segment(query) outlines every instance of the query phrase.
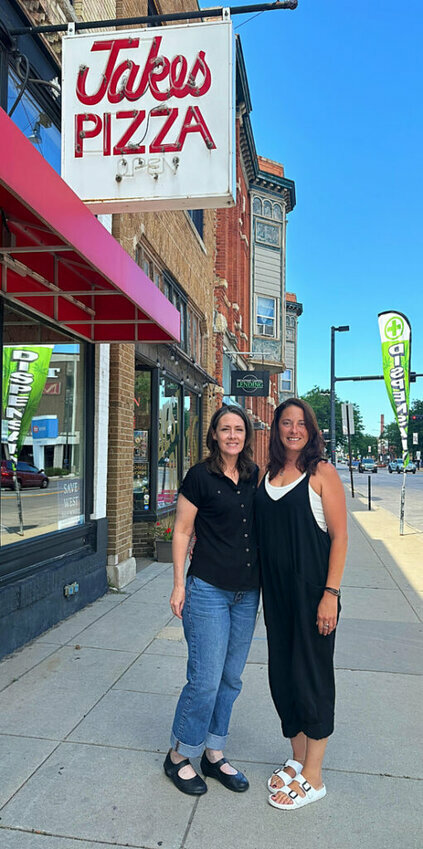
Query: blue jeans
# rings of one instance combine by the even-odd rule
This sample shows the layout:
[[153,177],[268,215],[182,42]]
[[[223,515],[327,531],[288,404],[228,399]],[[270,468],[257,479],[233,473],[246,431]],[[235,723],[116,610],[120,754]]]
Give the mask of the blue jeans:
[[241,677],[247,658],[255,626],[260,590],[237,592],[222,590],[190,575],[187,580],[183,619],[184,632],[188,647],[187,683],[182,691],[176,709],[171,736],[171,747],[186,757],[196,757],[206,748],[223,750],[227,740],[229,724],[233,705],[242,687]]

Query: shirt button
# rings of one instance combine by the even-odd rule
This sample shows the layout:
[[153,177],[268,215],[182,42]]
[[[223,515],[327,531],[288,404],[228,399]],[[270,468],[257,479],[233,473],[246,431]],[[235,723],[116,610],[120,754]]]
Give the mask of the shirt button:
[[243,508],[244,508],[245,505],[243,503],[240,505],[242,509]]
[[250,549],[248,548],[247,548],[244,550],[248,553]]
[[243,523],[246,523],[247,519],[246,521],[246,518],[243,518]]
[[251,565],[251,563],[249,562],[245,565],[248,567],[252,566]]
[[241,494],[239,490],[238,489],[237,493],[239,496]]
[[221,491],[219,490],[217,490],[217,494],[221,494]]
[[248,534],[246,532],[244,535],[245,538],[248,538]]

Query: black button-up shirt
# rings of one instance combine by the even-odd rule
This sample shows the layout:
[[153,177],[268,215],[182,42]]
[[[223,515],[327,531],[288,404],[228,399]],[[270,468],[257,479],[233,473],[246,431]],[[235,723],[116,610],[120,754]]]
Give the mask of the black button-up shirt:
[[258,467],[256,466],[250,479],[235,484],[228,477],[210,472],[205,462],[201,462],[189,469],[180,488],[180,493],[198,508],[195,523],[196,540],[188,573],[224,590],[235,591],[244,591],[259,587],[259,573],[254,514],[254,503],[258,478]]

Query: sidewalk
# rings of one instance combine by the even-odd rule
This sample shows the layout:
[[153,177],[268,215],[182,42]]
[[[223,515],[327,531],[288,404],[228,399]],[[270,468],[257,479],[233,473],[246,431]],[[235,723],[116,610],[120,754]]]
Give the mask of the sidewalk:
[[198,801],[178,793],[163,773],[162,764],[168,745],[169,730],[178,694],[184,681],[186,651],[179,622],[170,615],[171,566],[157,563],[146,565],[124,592],[111,593],[55,627],[0,664],[0,846],[4,849],[102,849],[106,847],[145,849],[270,849],[303,846],[307,849],[420,849],[422,844],[423,762],[421,754],[421,731],[423,651],[423,535],[408,527],[405,537],[398,536],[398,522],[383,508],[368,513],[364,502],[348,497],[350,546],[342,599],[343,610],[336,643],[337,701],[336,730],[328,745],[324,777],[329,792],[325,799],[290,816],[267,805],[266,780],[273,768],[289,754],[268,692],[265,630],[261,613],[244,676],[244,688],[234,710],[227,756],[249,775],[251,787],[247,794],[234,795],[209,778],[209,792]]

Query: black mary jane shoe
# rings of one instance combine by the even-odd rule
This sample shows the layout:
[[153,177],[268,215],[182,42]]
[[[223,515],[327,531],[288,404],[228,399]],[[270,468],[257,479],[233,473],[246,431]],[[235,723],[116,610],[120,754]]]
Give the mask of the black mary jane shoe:
[[181,768],[190,764],[190,762],[188,758],[181,761],[175,764],[171,761],[170,752],[169,750],[163,765],[165,773],[173,782],[176,788],[182,792],[189,795],[196,796],[202,795],[207,792],[207,785],[198,774],[194,777],[189,779],[184,779],[180,777],[178,773]]
[[246,777],[243,773],[238,771],[235,775],[226,774],[220,768],[223,764],[228,763],[227,759],[223,757],[215,763],[211,763],[204,752],[201,759],[201,769],[204,775],[217,779],[226,788],[235,792],[245,792],[249,787],[249,783]]

